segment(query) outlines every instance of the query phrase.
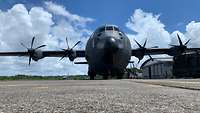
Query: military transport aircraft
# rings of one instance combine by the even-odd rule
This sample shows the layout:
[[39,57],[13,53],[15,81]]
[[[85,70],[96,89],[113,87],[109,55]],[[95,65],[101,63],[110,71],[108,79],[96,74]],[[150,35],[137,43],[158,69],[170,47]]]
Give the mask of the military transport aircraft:
[[135,43],[140,47],[136,49],[131,49],[131,44],[129,39],[124,32],[119,29],[116,25],[105,25],[101,27],[100,27],[92,34],[87,42],[85,50],[74,50],[74,47],[78,45],[80,42],[79,40],[73,47],[69,48],[67,37],[66,39],[67,45],[67,49],[63,49],[59,51],[44,51],[40,50],[41,48],[46,46],[47,45],[42,45],[35,48],[33,48],[33,44],[35,39],[35,37],[32,38],[31,46],[30,48],[26,47],[23,43],[20,44],[28,50],[25,52],[0,52],[0,56],[28,56],[29,58],[29,66],[31,62],[31,60],[37,61],[45,57],[61,57],[60,61],[61,60],[66,57],[68,57],[70,61],[74,61],[75,58],[80,57],[85,57],[85,58],[87,62],[75,62],[75,64],[87,64],[89,65],[88,74],[92,80],[93,80],[97,73],[98,74],[103,75],[103,79],[107,79],[109,75],[114,75],[118,77],[116,78],[122,78],[122,76],[125,71],[125,69],[130,61],[131,56],[136,56],[139,60],[139,61],[145,56],[143,55],[147,55],[153,60],[151,56],[151,55],[160,54],[167,54],[171,56],[174,56],[179,55],[189,50],[199,50],[199,48],[187,48],[187,46],[186,46],[190,40],[189,40],[183,44],[178,34],[177,35],[179,42],[180,45],[170,45],[173,47],[169,48],[145,48],[145,46],[147,42],[147,39],[143,45],[139,44],[135,39]]

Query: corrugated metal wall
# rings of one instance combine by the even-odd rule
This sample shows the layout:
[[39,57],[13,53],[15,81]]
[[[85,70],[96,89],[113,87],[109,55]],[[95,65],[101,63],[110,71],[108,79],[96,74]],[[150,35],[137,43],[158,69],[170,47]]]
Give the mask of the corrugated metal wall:
[[143,78],[157,79],[170,78],[172,77],[173,69],[172,71],[173,67],[173,63],[172,62],[168,62],[164,61],[162,62],[160,62],[154,63],[150,65],[145,66],[141,69],[143,69]]

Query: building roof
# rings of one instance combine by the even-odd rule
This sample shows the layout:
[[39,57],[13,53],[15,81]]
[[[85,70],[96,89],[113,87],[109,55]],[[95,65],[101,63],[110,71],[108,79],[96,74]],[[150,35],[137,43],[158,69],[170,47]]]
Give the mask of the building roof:
[[171,58],[169,59],[154,59],[153,61],[150,59],[146,60],[141,66],[140,68],[142,68],[156,64],[167,63],[173,63],[173,59]]

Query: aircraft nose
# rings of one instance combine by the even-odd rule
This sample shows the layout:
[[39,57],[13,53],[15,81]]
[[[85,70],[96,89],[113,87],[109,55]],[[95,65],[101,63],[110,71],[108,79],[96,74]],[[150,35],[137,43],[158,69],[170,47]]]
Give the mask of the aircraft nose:
[[119,49],[116,39],[113,37],[107,37],[107,39],[105,45],[105,49],[111,52],[115,52],[119,50]]

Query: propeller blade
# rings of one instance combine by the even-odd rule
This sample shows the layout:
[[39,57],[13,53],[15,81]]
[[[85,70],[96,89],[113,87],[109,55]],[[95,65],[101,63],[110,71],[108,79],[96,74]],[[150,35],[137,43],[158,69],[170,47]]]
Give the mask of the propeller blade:
[[61,57],[60,61],[68,55],[66,54],[64,54],[63,57]]
[[142,48],[142,47],[134,38],[134,40],[139,47]]
[[65,52],[63,56],[61,57],[60,61],[64,58],[69,54],[69,51],[65,49],[62,50]]
[[132,63],[132,68],[134,68],[134,63]]
[[150,54],[148,54],[148,55],[153,62],[154,60]]
[[19,43],[25,48],[28,49],[28,47],[26,47],[23,43]]
[[30,67],[31,60],[31,56],[29,56],[29,65]]
[[72,50],[75,46],[81,42],[82,41],[78,41],[71,49]]
[[147,42],[147,39],[146,39],[143,45],[143,47],[145,47]]
[[67,48],[69,49],[69,47],[68,38],[66,37]]
[[33,45],[35,38],[34,36],[32,39],[31,46],[31,50],[33,47]]
[[159,48],[159,46],[152,46],[154,47],[150,47],[153,48]]
[[173,46],[174,47],[178,45],[169,44],[169,46]]
[[189,39],[184,45],[186,46],[190,41],[192,39]]
[[177,35],[179,42],[180,46],[182,46],[183,45],[179,35],[178,36],[178,32]]
[[138,64],[139,64],[141,60],[139,58]]
[[46,46],[47,45],[42,45],[36,48],[35,49],[35,50]]

